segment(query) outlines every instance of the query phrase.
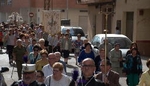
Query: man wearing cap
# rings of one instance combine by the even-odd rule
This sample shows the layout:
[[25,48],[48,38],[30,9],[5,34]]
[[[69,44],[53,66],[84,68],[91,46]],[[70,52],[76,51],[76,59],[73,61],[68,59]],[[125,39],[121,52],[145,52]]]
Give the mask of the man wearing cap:
[[70,29],[67,29],[66,32],[66,34],[68,34],[70,39],[72,39],[72,36],[70,32]]
[[[23,79],[16,82],[16,81],[10,86],[42,86],[37,84],[39,83],[36,82],[36,75],[35,68],[35,64],[22,64],[23,69],[22,67],[23,77]],[[41,85],[44,86],[46,85]]]
[[16,63],[17,70],[18,76],[19,81],[21,78],[21,74],[22,66],[21,66],[23,63],[24,62],[23,59],[24,56],[27,56],[27,52],[26,49],[22,44],[22,40],[20,39],[18,39],[16,43],[16,45],[13,50],[13,59]]

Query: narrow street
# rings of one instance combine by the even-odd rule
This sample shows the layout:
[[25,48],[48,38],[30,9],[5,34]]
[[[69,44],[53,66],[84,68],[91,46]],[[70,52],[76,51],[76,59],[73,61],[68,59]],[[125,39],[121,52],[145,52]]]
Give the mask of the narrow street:
[[[9,67],[9,71],[8,72],[4,72],[3,74],[6,82],[8,86],[10,86],[15,80],[16,82],[18,78],[17,75],[17,70],[15,67],[12,73],[12,69],[14,68],[9,66],[8,55],[6,54],[0,54],[0,64],[1,62],[0,67],[5,66]],[[79,67],[75,65],[75,60],[72,56],[74,55],[71,55],[70,60],[69,58],[69,63],[68,64],[70,65],[67,65],[67,75],[71,76],[72,72],[74,68],[78,68]],[[127,86],[126,83],[126,77],[120,77],[120,82],[121,86]],[[149,58],[146,57],[142,57],[143,69],[144,72],[147,68],[145,64],[147,59]],[[5,50],[2,51],[5,52]],[[12,79],[11,77],[12,74]]]

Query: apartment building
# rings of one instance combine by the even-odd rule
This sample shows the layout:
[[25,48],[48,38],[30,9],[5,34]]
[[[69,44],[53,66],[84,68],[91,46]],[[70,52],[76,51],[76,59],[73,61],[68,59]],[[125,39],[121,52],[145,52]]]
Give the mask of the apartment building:
[[[71,23],[69,24],[72,26],[80,26],[86,31],[88,24],[88,14],[87,5],[83,5],[77,4],[77,1],[75,0],[0,0],[0,22],[4,21],[5,22],[7,21],[9,14],[10,16],[12,12],[18,12],[23,18],[24,22],[29,23],[32,21],[32,22],[37,23],[42,23],[42,13],[44,9],[44,4],[48,4],[47,3],[46,1],[50,1],[49,8],[49,10],[59,10],[61,13],[61,19],[70,19]],[[30,15],[31,13],[33,17],[30,17]]]
[[[89,32],[93,32],[90,35],[92,38],[95,34],[99,33],[103,33],[103,30],[107,28],[106,27],[107,25],[108,33],[115,33],[115,28],[118,27],[121,29],[121,33],[127,35],[132,41],[137,42],[141,54],[146,56],[150,56],[149,50],[150,44],[150,33],[149,35],[150,29],[150,0],[77,0],[79,5],[80,4],[85,5],[85,4],[88,5],[90,25],[91,26],[87,28],[91,28]],[[108,12],[105,11],[108,10]],[[107,18],[106,16],[107,14]],[[109,9],[106,9],[107,8]]]

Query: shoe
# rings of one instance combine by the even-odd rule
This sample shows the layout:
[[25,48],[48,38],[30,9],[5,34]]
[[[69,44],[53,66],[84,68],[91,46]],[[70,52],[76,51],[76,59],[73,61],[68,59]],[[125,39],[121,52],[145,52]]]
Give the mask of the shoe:
[[9,61],[10,66],[13,62],[11,61]]
[[66,61],[65,64],[68,64]]

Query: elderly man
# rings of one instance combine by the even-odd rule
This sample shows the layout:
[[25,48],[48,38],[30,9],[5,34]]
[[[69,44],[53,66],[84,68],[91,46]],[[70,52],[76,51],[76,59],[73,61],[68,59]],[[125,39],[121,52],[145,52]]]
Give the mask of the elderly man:
[[17,40],[17,45],[14,47],[13,52],[13,59],[16,63],[17,70],[18,76],[19,81],[21,78],[21,74],[22,66],[20,66],[24,63],[23,58],[25,56],[27,56],[27,52],[26,49],[22,44],[22,40],[20,39]]
[[87,58],[83,60],[81,65],[82,75],[77,81],[77,86],[105,86],[105,85],[102,81],[95,79],[94,74],[95,69],[96,69],[94,61],[90,58]]
[[102,60],[100,64],[100,66],[101,72],[97,74],[99,75],[96,75],[96,78],[103,81],[104,82],[106,86],[120,86],[119,81],[119,77],[120,77],[118,73],[112,70],[111,69],[111,62],[108,60],[106,60],[106,64],[105,65],[105,60]]
[[62,63],[65,71],[66,73],[66,63],[64,61],[60,60],[61,56],[61,53],[59,52],[55,52],[56,60],[58,62]]
[[[23,79],[13,83],[11,86],[41,86],[37,84],[39,83],[36,82],[36,75],[35,68],[35,64],[22,64],[23,70]],[[43,86],[45,86],[44,84]]]
[[[54,53],[49,53],[48,58],[48,60],[49,64],[45,65],[42,69],[43,72],[45,77],[49,76],[49,75],[53,74],[53,68],[52,67],[55,62],[57,62],[56,57]],[[63,73],[66,74],[64,70],[63,69]]]
[[[95,57],[94,61],[95,61],[96,70],[95,73],[97,73],[101,71],[99,66],[102,60],[105,59],[105,49],[101,48],[99,51],[99,55]],[[106,57],[107,60],[110,60],[108,59],[110,58]]]

